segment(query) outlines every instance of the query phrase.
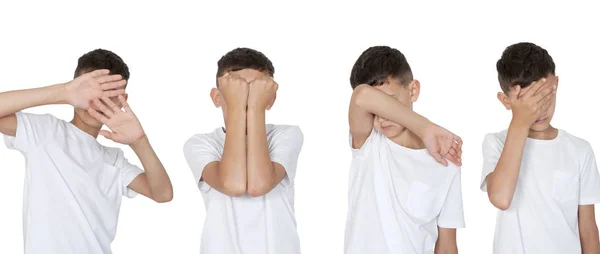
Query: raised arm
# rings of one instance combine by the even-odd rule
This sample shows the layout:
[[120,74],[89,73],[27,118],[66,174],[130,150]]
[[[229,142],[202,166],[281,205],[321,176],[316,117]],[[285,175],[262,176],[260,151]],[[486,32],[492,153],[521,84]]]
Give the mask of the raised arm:
[[503,150],[493,172],[488,175],[486,179],[488,196],[491,203],[500,210],[505,210],[509,208],[513,198],[519,174],[524,147],[527,139],[530,127],[536,120],[545,115],[550,103],[554,89],[552,85],[543,79],[531,85],[530,89],[520,95],[520,86],[515,86],[509,93],[510,107],[513,113],[513,118],[509,127]]
[[359,149],[363,145],[370,134],[373,127],[373,116],[377,115],[390,120],[407,128],[420,137],[424,142],[431,155],[440,163],[447,165],[447,161],[443,157],[458,165],[461,165],[461,148],[462,142],[459,137],[440,127],[432,123],[424,117],[414,112],[397,100],[374,87],[364,84],[355,88],[350,102],[349,117],[350,129],[353,139],[353,147]]
[[244,195],[247,189],[246,148],[246,115],[248,95],[248,84],[243,78],[234,75],[226,74],[218,79],[219,88],[218,88],[221,106],[225,107],[226,115],[226,135],[223,154],[220,161],[214,161],[204,167],[201,180],[205,182],[210,186],[220,192],[227,195],[236,197]]
[[98,70],[83,75],[67,83],[54,85],[38,88],[5,92],[0,94],[0,133],[10,136],[16,136],[17,121],[15,113],[28,108],[44,105],[57,104],[70,104],[80,108],[87,108],[91,100],[105,96],[115,96],[124,92],[122,89],[114,90],[125,85],[126,80],[122,80],[121,75],[109,75],[109,70]]
[[143,165],[144,172],[134,179],[127,187],[157,202],[168,202],[172,200],[173,194],[173,188],[169,177],[163,165],[153,149],[138,119],[131,109],[126,100],[123,96],[119,95],[118,98],[121,105],[119,106],[109,98],[103,96],[102,101],[97,99],[93,101],[101,114],[92,108],[87,109],[92,116],[107,126],[111,131],[100,130],[100,135],[121,144],[129,145],[136,154]]
[[257,79],[250,83],[250,89],[249,93],[247,122],[248,130],[248,195],[255,197],[261,196],[269,192],[279,183],[283,180],[286,175],[286,170],[282,165],[272,162],[269,152],[269,146],[267,140],[265,124],[265,111],[271,108],[274,101],[278,85],[271,77]]

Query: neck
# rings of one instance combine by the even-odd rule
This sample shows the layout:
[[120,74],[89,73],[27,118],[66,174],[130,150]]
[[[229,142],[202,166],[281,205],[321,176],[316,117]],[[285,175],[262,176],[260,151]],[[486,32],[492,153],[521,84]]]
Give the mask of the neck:
[[394,136],[391,140],[395,143],[404,147],[412,149],[422,149],[426,148],[421,138],[419,137],[413,132],[405,128],[404,130],[400,132],[400,134],[395,137]]
[[99,134],[99,132],[101,128],[91,126],[82,121],[76,114],[71,122],[74,126],[78,128],[84,132],[95,138],[97,138]]
[[555,128],[551,126],[550,126],[544,130],[540,131],[531,130],[530,128],[529,132],[528,137],[532,139],[546,140],[550,140],[555,139],[558,135],[558,129]]

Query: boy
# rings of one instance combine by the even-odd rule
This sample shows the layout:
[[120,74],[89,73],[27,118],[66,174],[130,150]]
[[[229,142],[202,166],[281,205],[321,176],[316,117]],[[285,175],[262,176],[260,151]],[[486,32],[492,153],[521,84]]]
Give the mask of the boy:
[[185,156],[205,201],[207,213],[202,237],[201,254],[289,254],[300,253],[300,249],[294,213],[294,179],[298,158],[303,142],[303,135],[299,127],[295,126],[265,124],[265,111],[270,109],[275,101],[278,84],[273,80],[274,68],[270,60],[263,53],[247,48],[237,48],[224,55],[218,62],[217,87],[213,88],[210,95],[215,106],[222,108],[225,125],[210,133],[195,135],[188,140],[183,148]]
[[[456,228],[464,227],[460,173],[462,141],[459,137],[412,111],[412,105],[419,97],[420,83],[414,79],[409,65],[404,55],[399,50],[384,46],[375,46],[364,51],[355,63],[351,73],[350,81],[353,91],[349,111],[350,139],[353,155],[350,174],[348,215],[346,229],[345,254],[363,254],[368,253],[387,254],[406,253],[425,254],[434,253],[457,253]],[[456,165],[449,164],[445,158]]]
[[[111,253],[111,243],[114,239],[122,196],[132,198],[139,193],[158,202],[169,202],[172,197],[172,188],[168,175],[153,150],[138,120],[127,103],[124,88],[129,77],[128,67],[119,56],[110,51],[98,49],[84,55],[79,59],[74,79],[70,82],[40,88],[0,93],[0,132],[5,135],[5,142],[8,148],[20,151],[26,158],[26,173],[23,216],[25,253],[32,254]],[[71,104],[75,109],[72,122],[60,120],[49,114],[41,115],[19,112],[28,108],[51,104]],[[134,150],[144,167],[144,171],[128,162],[121,149],[102,146],[96,139],[99,134],[118,143],[128,145]],[[101,130],[103,125],[107,126],[111,131]]]
[[595,218],[594,204],[600,202],[600,180],[594,154],[589,143],[562,130],[554,128],[550,123],[554,113],[558,81],[553,60],[546,50],[532,43],[517,43],[506,48],[497,64],[498,78],[502,92],[498,92],[498,98],[507,110],[512,110],[512,120],[507,130],[496,133],[487,134],[483,142],[483,172],[481,180],[481,190],[487,191],[490,202],[499,209],[494,242],[494,254],[518,254],[531,253],[558,254],[573,253],[596,254],[600,253],[598,234]]

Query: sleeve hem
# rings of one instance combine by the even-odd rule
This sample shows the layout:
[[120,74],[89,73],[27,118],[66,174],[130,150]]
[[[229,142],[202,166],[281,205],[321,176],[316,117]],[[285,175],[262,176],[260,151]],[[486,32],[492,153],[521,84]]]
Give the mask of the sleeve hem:
[[130,188],[129,187],[129,186],[133,180],[143,173],[143,171],[137,171],[139,172],[131,173],[128,176],[127,175],[123,181],[124,186],[126,186],[125,188],[124,195],[125,196],[129,198],[133,198],[140,194]]
[[458,229],[465,228],[465,222],[457,221],[451,221],[453,222],[442,223],[438,223],[438,227],[448,229]]
[[579,205],[592,205],[599,204],[600,202],[600,196],[596,196],[598,197],[592,197],[588,198],[580,199]]

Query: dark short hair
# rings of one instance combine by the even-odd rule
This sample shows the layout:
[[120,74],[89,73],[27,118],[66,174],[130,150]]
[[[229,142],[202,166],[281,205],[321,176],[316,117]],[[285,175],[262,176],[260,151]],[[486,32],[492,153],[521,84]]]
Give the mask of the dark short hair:
[[265,72],[272,77],[274,76],[275,70],[273,65],[271,61],[262,53],[256,50],[248,48],[237,48],[230,51],[221,57],[217,64],[218,68],[216,77],[217,79],[222,76],[226,73],[232,71],[238,71],[244,69],[253,69],[261,72]]
[[533,82],[538,80],[551,74],[555,74],[555,64],[552,58],[545,49],[535,44],[528,42],[522,42],[508,46],[503,52],[501,57],[497,62],[496,66],[498,74],[498,78],[501,88],[504,93],[508,93],[511,87],[518,85],[524,88],[528,86]]
[[96,70],[102,69],[106,69],[110,70],[110,74],[117,74],[122,75],[123,79],[128,80],[130,76],[129,70],[127,64],[123,61],[121,57],[114,53],[108,50],[100,49],[96,49],[85,54],[78,59],[78,63],[73,77],[77,77],[83,74]]
[[359,56],[352,69],[350,79],[350,83],[353,89],[362,84],[367,84],[373,86],[383,85],[389,77],[398,80],[400,84],[407,85],[413,78],[411,68],[407,61],[406,57],[399,50],[386,46],[375,46],[367,49]]

